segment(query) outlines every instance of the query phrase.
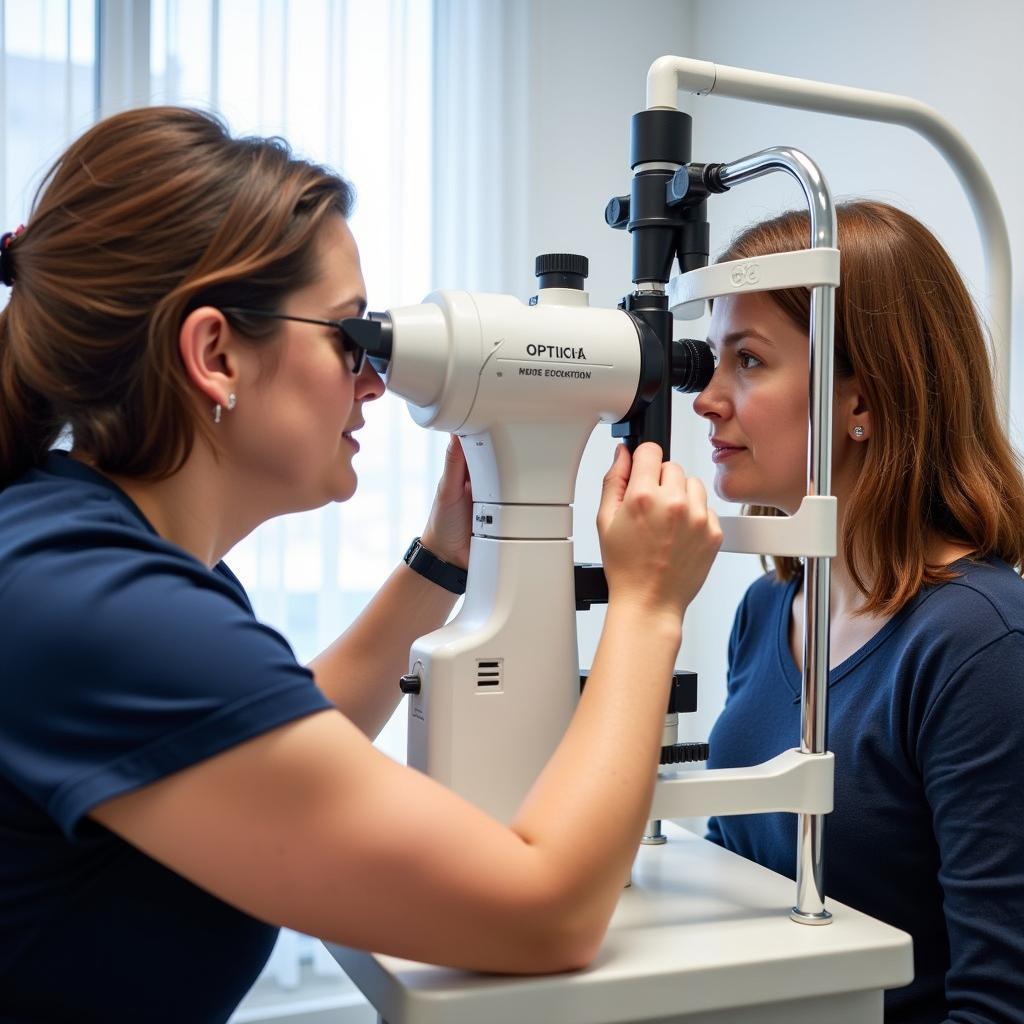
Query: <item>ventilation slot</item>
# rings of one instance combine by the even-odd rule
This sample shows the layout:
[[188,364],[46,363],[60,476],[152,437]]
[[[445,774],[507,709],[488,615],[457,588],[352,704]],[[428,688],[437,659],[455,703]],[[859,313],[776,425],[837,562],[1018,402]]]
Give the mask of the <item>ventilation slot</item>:
[[478,660],[477,665],[477,685],[480,687],[499,687],[501,684],[501,660],[496,660],[488,661]]

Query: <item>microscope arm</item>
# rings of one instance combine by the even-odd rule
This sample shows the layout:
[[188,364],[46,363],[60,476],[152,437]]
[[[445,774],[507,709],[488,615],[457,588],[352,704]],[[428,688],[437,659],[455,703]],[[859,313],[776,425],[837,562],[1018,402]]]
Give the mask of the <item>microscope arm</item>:
[[717,95],[771,105],[900,125],[912,129],[932,144],[950,165],[966,193],[979,228],[986,271],[986,289],[990,306],[989,321],[993,341],[997,384],[1004,420],[1008,415],[1011,308],[1012,304],[1012,262],[1007,224],[991,180],[980,159],[960,132],[929,105],[908,97],[732,67],[678,56],[664,56],[652,63],[647,75],[647,108],[676,108],[679,90],[699,95]]

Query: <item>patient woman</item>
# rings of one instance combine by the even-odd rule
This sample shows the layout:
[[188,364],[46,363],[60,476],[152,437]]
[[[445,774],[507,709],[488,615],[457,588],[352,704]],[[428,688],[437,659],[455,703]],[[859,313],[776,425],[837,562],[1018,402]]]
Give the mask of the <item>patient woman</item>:
[[[841,285],[836,294],[836,368],[832,478],[839,511],[839,550],[832,562],[828,744],[836,759],[835,811],[826,819],[826,894],[912,934],[916,980],[886,997],[886,1021],[934,1024],[941,1020],[992,1024],[1024,1021],[1024,585],[1018,573],[1024,554],[1024,483],[997,411],[991,368],[976,310],[951,260],[930,232],[905,213],[880,203],[855,202],[838,209]],[[793,514],[806,484],[809,292],[798,289],[715,300],[709,339],[719,359],[714,376],[693,407],[707,419],[716,467],[715,489],[722,498],[755,506],[764,514]],[[728,701],[711,737],[712,767],[756,764],[799,742],[803,576],[799,560],[783,558],[748,590],[737,613],[729,647]],[[776,871],[793,875],[797,832],[793,814],[712,818],[709,838]],[[788,213],[744,231],[721,259],[741,259],[807,247],[807,216]]]
[[[721,536],[702,489],[650,444],[617,455],[605,481],[598,523],[611,598],[588,688],[563,739],[511,823],[497,821],[424,775],[385,758],[370,741],[396,704],[411,641],[443,624],[456,600],[453,566],[465,567],[471,538],[466,462],[454,441],[422,541],[435,561],[398,565],[356,623],[306,668],[279,634],[260,623],[222,557],[247,533],[273,516],[350,499],[356,488],[357,433],[383,382],[338,328],[337,318],[358,315],[367,303],[358,250],[347,223],[352,189],[335,174],[293,156],[279,140],[231,138],[216,119],[184,108],[152,108],[120,114],[93,127],[57,161],[23,231],[0,238],[0,275],[12,291],[0,318],[0,1020],[201,1024],[225,1021],[265,962],[280,924],[358,947],[459,967],[506,972],[547,972],[580,967],[596,954],[648,815],[682,613],[705,577]],[[67,428],[74,442],[70,454],[50,449]]]

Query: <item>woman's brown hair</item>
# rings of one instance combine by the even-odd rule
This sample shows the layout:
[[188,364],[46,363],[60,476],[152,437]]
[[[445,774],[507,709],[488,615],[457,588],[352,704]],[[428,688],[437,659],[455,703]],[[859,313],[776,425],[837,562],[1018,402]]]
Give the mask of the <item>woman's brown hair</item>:
[[[5,260],[14,280],[9,304],[0,314],[0,489],[41,461],[63,431],[70,428],[77,449],[104,471],[152,480],[169,476],[184,464],[203,425],[195,419],[194,396],[178,352],[177,337],[183,318],[199,305],[235,306],[274,311],[289,293],[314,281],[318,272],[315,238],[329,214],[349,215],[353,195],[350,185],[331,171],[294,157],[282,139],[231,138],[224,124],[211,114],[180,107],[149,107],[125,112],[98,123],[68,148],[44,178],[24,231],[11,241]],[[264,342],[279,328],[271,319],[231,316],[232,324],[254,343]]]
[[[858,201],[838,206],[838,242],[841,254],[841,283],[836,292],[835,374],[855,378],[871,414],[871,436],[866,443],[863,465],[845,511],[841,547],[854,582],[867,599],[862,612],[892,616],[923,587],[956,578],[953,569],[925,561],[928,544],[935,537],[968,545],[977,559],[996,555],[1019,569],[1024,561],[1024,488],[1019,463],[999,419],[991,366],[980,321],[964,283],[948,254],[930,231],[908,214],[880,202]],[[788,212],[743,231],[720,258],[720,262],[806,248],[810,230],[806,213]],[[765,293],[801,331],[809,324],[809,290],[795,289]],[[796,558],[775,558],[776,577],[790,580],[802,571]],[[776,509],[754,507],[754,514],[780,515]]]

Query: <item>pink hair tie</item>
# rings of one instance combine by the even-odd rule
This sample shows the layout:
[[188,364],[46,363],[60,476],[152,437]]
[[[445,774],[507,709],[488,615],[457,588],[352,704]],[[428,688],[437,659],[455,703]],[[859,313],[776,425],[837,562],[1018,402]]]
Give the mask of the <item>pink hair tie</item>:
[[16,230],[0,235],[0,281],[10,288],[14,282],[14,270],[10,250],[10,246],[13,239],[22,234],[26,228],[21,224]]

